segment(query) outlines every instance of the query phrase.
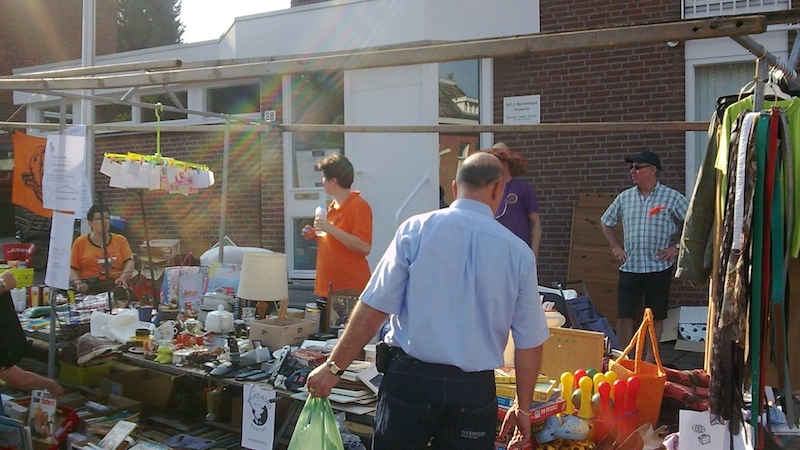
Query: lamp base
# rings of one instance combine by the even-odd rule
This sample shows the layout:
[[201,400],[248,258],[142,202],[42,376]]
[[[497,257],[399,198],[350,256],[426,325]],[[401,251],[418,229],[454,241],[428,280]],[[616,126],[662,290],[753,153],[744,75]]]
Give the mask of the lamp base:
[[259,319],[263,319],[267,318],[267,314],[268,308],[269,307],[268,302],[258,301],[260,302],[256,302],[256,310],[257,318]]

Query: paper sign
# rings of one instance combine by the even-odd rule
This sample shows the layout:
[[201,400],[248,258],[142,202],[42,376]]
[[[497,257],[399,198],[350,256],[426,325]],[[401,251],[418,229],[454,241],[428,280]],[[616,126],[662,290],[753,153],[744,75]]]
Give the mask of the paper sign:
[[74,228],[74,215],[57,211],[53,215],[48,252],[47,269],[45,275],[45,284],[49,286],[61,289],[69,289],[71,244]]
[[[681,410],[679,416],[680,450],[701,450],[724,449],[730,448],[730,434],[727,423],[711,424],[709,412],[702,412]],[[734,438],[733,449],[738,450],[752,450],[751,440],[752,434],[752,429],[747,423]]]
[[275,391],[254,383],[243,385],[242,437],[241,446],[250,449],[273,449],[275,417],[275,404],[273,400],[276,396]]

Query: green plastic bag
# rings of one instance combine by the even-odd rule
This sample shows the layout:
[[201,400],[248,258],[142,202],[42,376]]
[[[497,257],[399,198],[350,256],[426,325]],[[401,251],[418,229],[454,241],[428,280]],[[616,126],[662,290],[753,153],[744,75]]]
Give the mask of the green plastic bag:
[[315,397],[310,395],[300,413],[290,441],[287,450],[344,450],[336,419],[329,400]]

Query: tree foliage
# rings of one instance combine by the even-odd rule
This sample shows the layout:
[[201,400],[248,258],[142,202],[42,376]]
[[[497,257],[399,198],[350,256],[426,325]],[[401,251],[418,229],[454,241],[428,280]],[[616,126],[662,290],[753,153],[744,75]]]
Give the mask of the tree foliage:
[[181,8],[181,0],[118,0],[117,23],[118,51],[128,51],[155,47],[172,44],[181,43],[184,27],[179,19]]

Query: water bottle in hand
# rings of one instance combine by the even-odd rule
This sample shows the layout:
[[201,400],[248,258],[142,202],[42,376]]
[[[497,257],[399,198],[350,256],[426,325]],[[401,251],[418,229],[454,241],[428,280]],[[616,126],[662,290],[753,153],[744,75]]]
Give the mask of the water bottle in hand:
[[[318,220],[327,220],[327,211],[325,206],[321,205],[316,207],[315,214],[315,222]],[[320,237],[324,237],[328,234],[324,231],[315,229],[315,234]]]

